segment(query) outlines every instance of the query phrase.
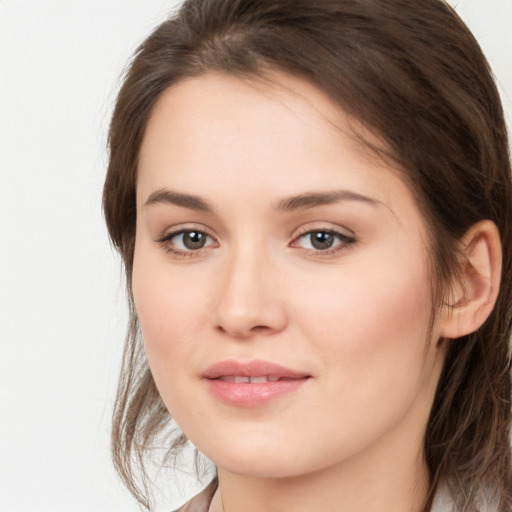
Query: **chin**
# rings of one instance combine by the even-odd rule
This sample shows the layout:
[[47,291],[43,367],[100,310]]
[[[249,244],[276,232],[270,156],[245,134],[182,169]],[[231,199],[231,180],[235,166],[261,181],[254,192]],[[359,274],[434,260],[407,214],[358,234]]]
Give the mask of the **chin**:
[[306,440],[304,444],[285,443],[283,439],[277,441],[268,437],[257,442],[244,439],[236,439],[232,437],[228,443],[217,444],[213,449],[211,443],[208,450],[202,450],[198,447],[217,467],[236,475],[257,478],[291,478],[317,471],[329,463],[325,454],[313,453],[308,453]]
[[303,468],[286,459],[282,453],[277,456],[260,453],[254,456],[249,456],[242,454],[228,454],[224,453],[217,462],[216,466],[225,470],[233,474],[253,478],[273,478],[278,479],[287,478],[291,478],[310,472]]

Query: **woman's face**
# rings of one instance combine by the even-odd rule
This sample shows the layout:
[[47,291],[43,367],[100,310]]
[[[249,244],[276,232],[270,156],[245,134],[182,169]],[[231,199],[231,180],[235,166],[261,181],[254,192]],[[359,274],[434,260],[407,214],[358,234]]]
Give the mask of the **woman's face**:
[[436,342],[443,331],[443,315],[438,315],[430,334],[431,300],[428,270],[426,225],[411,193],[398,174],[356,142],[347,117],[319,90],[296,78],[277,74],[272,86],[213,73],[185,81],[165,91],[150,119],[141,150],[137,191],[137,224],[133,278],[133,292],[154,380],[169,411],[189,439],[220,468],[238,474],[274,477],[301,475],[329,467],[340,467],[389,459],[387,470],[419,456],[423,436],[444,356]]

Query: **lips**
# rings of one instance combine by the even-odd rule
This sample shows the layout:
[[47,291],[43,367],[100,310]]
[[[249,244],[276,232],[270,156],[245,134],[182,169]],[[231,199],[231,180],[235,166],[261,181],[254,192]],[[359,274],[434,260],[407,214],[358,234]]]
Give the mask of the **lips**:
[[236,376],[252,378],[263,377],[270,377],[274,379],[299,379],[309,377],[309,374],[292,370],[283,366],[260,360],[255,360],[245,363],[239,362],[232,360],[227,360],[218,363],[210,367],[203,373],[202,377],[209,379],[217,379],[229,376]]
[[218,380],[229,382],[233,382],[238,384],[243,383],[254,383],[271,382],[275,382],[280,380],[281,378],[277,376],[271,375],[266,376],[251,377],[241,376],[223,376],[218,378]]
[[254,407],[263,405],[281,396],[297,390],[311,378],[310,374],[293,370],[283,366],[260,360],[255,360],[245,363],[232,360],[226,360],[209,367],[201,376],[206,382],[209,390],[215,397],[228,404],[243,407]]

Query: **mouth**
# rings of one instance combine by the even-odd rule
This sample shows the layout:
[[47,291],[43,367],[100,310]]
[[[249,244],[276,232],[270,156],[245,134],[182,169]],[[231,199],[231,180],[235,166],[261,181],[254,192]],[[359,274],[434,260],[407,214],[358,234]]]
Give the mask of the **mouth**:
[[256,360],[245,363],[229,360],[217,363],[206,370],[201,376],[206,382],[208,388],[214,397],[227,404],[239,407],[252,407],[261,406],[282,396],[296,391],[312,378],[312,375],[269,362]]
[[287,367],[270,362],[261,360],[254,360],[247,362],[240,362],[233,360],[226,360],[215,364],[207,369],[202,375],[203,378],[214,380],[221,380],[227,382],[233,382],[238,384],[247,383],[254,383],[275,382],[289,380],[302,379],[312,377],[308,373],[297,371]]
[[218,377],[216,380],[227,382],[232,382],[237,384],[250,383],[256,383],[275,382],[287,380],[295,380],[289,378],[277,376],[278,375],[270,375],[266,376],[254,376],[250,377],[244,376],[226,376]]

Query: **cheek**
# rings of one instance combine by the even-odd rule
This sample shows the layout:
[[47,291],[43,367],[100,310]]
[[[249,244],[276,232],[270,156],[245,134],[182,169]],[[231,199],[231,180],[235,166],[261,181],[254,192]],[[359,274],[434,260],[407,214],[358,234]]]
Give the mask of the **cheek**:
[[401,390],[408,399],[415,393],[425,374],[425,365],[428,352],[426,348],[431,307],[427,271],[421,257],[416,255],[407,260],[391,259],[390,264],[354,266],[343,269],[322,287],[320,281],[309,287],[308,294],[298,292],[295,296],[308,298],[294,302],[298,312],[293,316],[300,319],[300,327],[306,338],[313,341],[325,365],[326,377],[332,387],[351,391],[343,396],[356,406],[358,402],[378,404],[380,398],[387,402],[390,396],[400,398]]
[[199,304],[202,295],[194,285],[194,279],[188,279],[180,273],[173,273],[167,265],[162,266],[161,256],[141,248],[136,247],[132,280],[133,295],[150,367],[158,387],[160,383],[186,370],[181,362],[194,351],[195,340],[191,332],[191,326],[197,327],[200,322],[198,312],[202,310]]
[[[428,351],[427,342],[430,313],[430,296],[427,275],[423,263],[414,265],[396,262],[401,271],[396,273],[390,267],[386,273],[381,266],[361,268],[351,267],[349,272],[341,272],[322,287],[320,282],[310,283],[307,300],[295,300],[295,316],[299,321],[302,337],[310,341],[309,350],[319,359],[322,399],[316,402],[314,416],[303,414],[302,421],[319,446],[323,446],[323,439],[336,439],[337,452],[349,456],[391,430],[410,414],[419,425],[425,422],[430,408],[436,373],[436,360],[434,351]],[[318,429],[314,417],[324,418],[322,429]],[[321,456],[329,457],[324,451],[318,450]],[[298,291],[296,297],[305,296]]]
[[425,328],[428,323],[430,307],[430,300],[426,280],[419,279],[417,274],[402,275],[398,278],[365,271],[364,277],[348,276],[333,290],[326,294],[319,291],[313,296],[309,295],[308,300],[301,305],[304,311],[303,315],[310,320],[309,325],[317,329],[319,333],[318,339],[332,340],[333,336],[340,338],[338,342],[330,344],[333,350],[347,350],[355,354],[380,347],[403,343],[410,344],[420,340],[422,345],[426,338],[418,334],[426,334]]
[[167,273],[160,267],[158,275],[150,268],[156,268],[149,265],[134,266],[133,279],[133,294],[143,336],[147,359],[157,388],[166,407],[179,425],[188,425],[182,419],[190,416],[189,404],[196,403],[195,389],[184,384],[194,380],[196,376],[192,365],[197,352],[197,336],[192,331],[192,327],[197,330],[200,322],[198,313],[200,309],[198,301],[202,295],[188,282],[181,282],[178,275],[173,279],[171,273]]

